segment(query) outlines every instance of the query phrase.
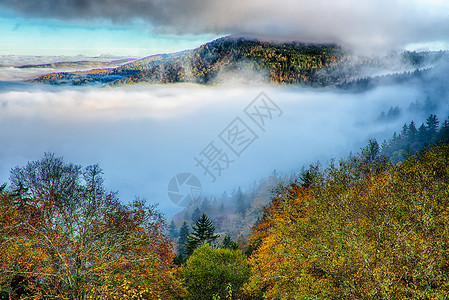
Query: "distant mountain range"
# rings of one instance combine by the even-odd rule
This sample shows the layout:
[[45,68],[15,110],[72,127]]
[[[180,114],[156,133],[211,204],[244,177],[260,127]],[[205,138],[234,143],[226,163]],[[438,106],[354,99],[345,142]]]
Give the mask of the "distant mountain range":
[[240,38],[229,36],[212,41],[195,49],[171,54],[159,54],[128,62],[116,67],[100,68],[84,71],[50,73],[37,78],[32,81],[47,84],[85,85],[90,84],[98,84],[110,86],[117,86],[141,83],[157,84],[187,82],[202,84],[217,84],[233,81],[254,83],[296,84],[306,86],[341,86],[348,87],[347,83],[365,78],[389,74],[408,72],[432,67],[439,59],[448,57],[448,52],[406,52],[399,54],[395,53],[382,57],[365,57],[352,55],[350,51],[334,44],[309,44],[297,42],[283,43],[261,41],[253,39]]
[[71,61],[57,62],[38,64],[27,64],[16,67],[22,69],[29,68],[56,68],[54,69],[61,68],[98,68],[115,67],[122,64],[132,61],[134,59],[116,59],[118,60],[104,61],[88,61],[90,60]]

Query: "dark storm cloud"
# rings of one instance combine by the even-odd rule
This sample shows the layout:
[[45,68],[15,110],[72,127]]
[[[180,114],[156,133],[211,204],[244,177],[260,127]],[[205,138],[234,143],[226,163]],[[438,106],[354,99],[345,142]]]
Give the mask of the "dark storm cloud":
[[43,0],[39,1],[31,0],[2,0],[0,4],[11,9],[29,16],[63,19],[85,19],[98,18],[109,19],[115,21],[124,21],[136,18],[141,18],[159,24],[171,24],[179,12],[190,13],[184,9],[194,9],[196,1],[175,1],[171,0],[167,1],[157,0],[130,0],[126,1],[120,0]]
[[447,33],[449,29],[449,18],[446,12],[449,7],[444,1],[405,0],[344,0],[340,1],[318,0],[287,0],[283,1],[259,0],[126,0],[0,0],[0,5],[4,7],[28,16],[69,20],[80,20],[103,19],[119,22],[142,20],[151,25],[153,29],[166,33],[187,34],[214,33],[214,34],[247,33],[277,39],[291,39],[309,41],[328,41],[339,42],[352,46],[374,47],[401,46],[406,44],[439,40],[447,40]]

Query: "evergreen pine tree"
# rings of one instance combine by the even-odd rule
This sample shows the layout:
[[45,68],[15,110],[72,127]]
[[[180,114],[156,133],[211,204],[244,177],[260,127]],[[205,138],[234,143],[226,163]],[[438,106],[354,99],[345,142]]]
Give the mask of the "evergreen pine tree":
[[189,234],[189,228],[187,224],[188,223],[184,221],[179,232],[178,249],[178,253],[174,260],[174,263],[180,266],[182,264],[186,262],[187,256],[187,238]]
[[193,231],[187,238],[187,250],[186,248],[187,255],[191,255],[195,249],[204,244],[210,244],[220,236],[215,234],[215,228],[213,224],[209,218],[203,213],[201,217],[192,226]]
[[238,246],[236,242],[232,240],[230,236],[226,235],[220,245],[220,248],[235,250],[239,249],[238,248]]
[[311,186],[313,182],[314,178],[314,170],[313,172],[312,168],[308,169],[302,168],[301,172],[300,172],[298,177],[300,185],[307,188]]
[[201,203],[201,211],[205,212],[207,212],[205,213],[210,212],[211,208],[211,203],[209,199],[208,198],[204,198],[202,202]]
[[236,203],[236,207],[235,211],[238,213],[244,214],[246,210],[246,207],[244,197],[240,187],[239,188],[236,194],[235,199]]
[[195,207],[197,208],[193,211],[192,216],[191,218],[192,222],[196,222],[202,215],[203,214],[201,210],[197,207]]
[[420,141],[423,145],[427,143],[428,143],[429,139],[428,138],[427,130],[424,124],[420,124],[422,125],[418,128],[418,137],[419,143]]
[[435,114],[431,114],[426,120],[427,130],[432,134],[437,132],[439,123],[437,116]]
[[174,239],[178,237],[179,236],[179,232],[178,231],[175,223],[173,219],[168,227],[168,234],[171,239]]
[[365,162],[369,164],[373,164],[379,157],[380,152],[380,148],[377,141],[374,139],[370,139],[368,145],[364,148],[363,148],[361,152],[361,156],[364,160]]
[[449,143],[449,124],[448,120],[445,120],[442,125],[438,133],[438,142],[443,143]]
[[400,137],[403,139],[401,140],[406,140],[408,137],[408,127],[406,123],[405,122],[402,128],[402,132],[401,130]]
[[392,141],[391,139],[392,143],[395,143],[396,142],[398,137],[396,131],[393,133]]
[[186,221],[184,221],[181,227],[179,232],[178,249],[178,253],[184,255],[186,254],[186,248],[187,238],[189,234],[189,228]]
[[408,137],[409,143],[412,143],[416,141],[416,137],[418,132],[415,125],[414,121],[411,121],[408,127]]
[[436,139],[437,138],[437,134],[439,123],[437,116],[435,114],[431,114],[426,120],[426,127],[428,136],[428,140],[433,143]]
[[399,149],[400,147],[399,142],[399,138],[396,132],[394,132],[392,137],[388,144],[387,148],[388,152],[384,152],[385,155],[385,153],[390,154]]

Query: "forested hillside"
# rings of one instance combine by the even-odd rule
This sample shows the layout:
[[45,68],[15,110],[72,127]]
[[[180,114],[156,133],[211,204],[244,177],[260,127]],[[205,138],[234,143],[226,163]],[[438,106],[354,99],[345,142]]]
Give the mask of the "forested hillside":
[[[11,170],[10,183],[0,187],[0,296],[7,299],[268,299],[445,299],[449,291],[449,144],[448,120],[441,124],[433,113],[416,135],[414,123],[405,126],[402,132],[383,144],[382,149],[374,139],[357,154],[325,166],[314,164],[296,176],[283,178],[276,174],[245,191],[238,189],[230,196],[224,194],[219,200],[195,202],[176,219],[183,224],[179,229],[173,219],[168,227],[156,209],[139,200],[126,205],[120,202],[115,193],[108,192],[103,186],[102,171],[98,165],[83,167],[68,163],[52,154],[45,154],[43,158]],[[235,200],[232,206],[225,204],[226,198]],[[397,159],[396,151],[403,151],[402,160]],[[230,235],[238,237],[237,244]]]
[[[172,232],[171,237],[177,240],[179,230],[184,222],[190,226],[204,213],[212,220],[217,232],[223,236],[228,235],[240,245],[243,250],[248,248],[248,237],[252,231],[253,225],[258,222],[264,209],[270,202],[273,195],[277,193],[278,189],[293,182],[304,184],[310,181],[310,176],[319,165],[313,165],[310,167],[300,170],[295,174],[279,174],[275,170],[272,175],[243,189],[240,187],[229,193],[224,192],[221,196],[212,196],[195,199],[185,208],[171,219],[170,227]],[[367,146],[372,153],[393,164],[403,161],[408,157],[430,146],[449,142],[449,120],[439,121],[435,114],[430,114],[424,123],[417,127],[413,120],[408,124],[404,124],[400,133],[394,133],[390,139],[384,141],[380,144],[372,139]],[[394,114],[395,109],[391,107],[389,115]]]
[[[288,176],[281,176],[275,174],[262,180],[243,190],[238,188],[229,194],[225,192],[219,197],[212,196],[199,198],[193,201],[179,213],[172,218],[170,225],[174,233],[178,232],[184,222],[190,226],[204,213],[212,220],[217,231],[223,238],[226,234],[242,245],[246,245],[248,236],[251,232],[253,226],[261,215],[265,206],[268,205],[273,194],[273,190],[282,182],[287,183],[292,179]],[[178,237],[175,233],[170,237]]]
[[172,54],[165,54],[155,55],[131,62],[115,68],[76,72],[51,73],[40,77],[33,81],[41,83],[79,85],[96,83],[110,86],[114,86],[139,83],[168,83],[189,82],[201,84],[215,84],[231,81],[258,83],[294,84],[306,86],[339,86],[347,89],[362,84],[357,79],[398,72],[409,72],[419,69],[433,67],[440,60],[447,60],[447,52],[425,52],[421,53],[407,52],[400,54],[393,53],[385,57],[365,57],[353,55],[350,51],[334,44],[307,44],[298,42],[282,43],[261,41],[230,36],[215,40],[195,49]]
[[393,165],[374,153],[367,151],[322,170],[314,169],[307,184],[292,184],[281,190],[264,213],[262,221],[257,224],[251,237],[251,242],[255,250],[249,258],[252,268],[252,274],[245,290],[254,297],[266,296],[271,299],[300,299],[304,298],[327,299],[445,299],[449,290],[448,222],[449,200],[449,148],[446,144],[430,148],[409,158],[399,165]]

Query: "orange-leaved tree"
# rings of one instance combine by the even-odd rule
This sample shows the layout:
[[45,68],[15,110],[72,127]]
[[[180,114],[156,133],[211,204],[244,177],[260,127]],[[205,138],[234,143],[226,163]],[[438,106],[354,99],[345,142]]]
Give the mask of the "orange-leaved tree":
[[103,185],[102,171],[97,164],[83,168],[76,165],[65,163],[62,158],[56,157],[52,154],[45,154],[41,160],[30,162],[25,167],[17,167],[11,171],[12,188],[17,195],[8,211],[2,211],[12,226],[3,227],[2,234],[16,251],[10,252],[17,255],[3,256],[10,260],[9,266],[2,263],[2,276],[10,278],[19,276],[25,280],[28,297],[37,298],[93,299],[170,299],[182,292],[178,281],[174,275],[174,267],[172,263],[174,256],[169,239],[162,232],[164,222],[162,217],[153,206],[146,205],[144,201],[137,200],[127,205],[122,204],[117,198],[115,193],[107,192]]

